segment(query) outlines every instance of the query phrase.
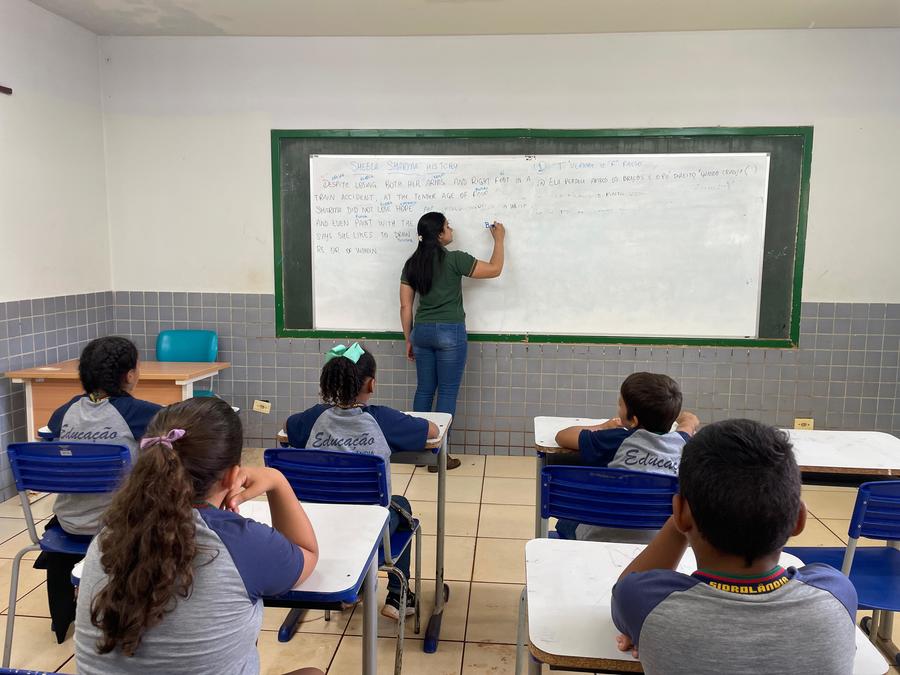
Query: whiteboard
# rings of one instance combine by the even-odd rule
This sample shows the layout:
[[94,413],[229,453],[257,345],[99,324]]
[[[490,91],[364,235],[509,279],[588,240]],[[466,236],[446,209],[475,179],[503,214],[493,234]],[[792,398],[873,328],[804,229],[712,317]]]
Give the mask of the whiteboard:
[[322,330],[399,331],[399,272],[417,245],[416,223],[428,211],[442,211],[455,229],[451,249],[462,249],[483,260],[491,258],[492,236],[483,223],[497,220],[507,225],[506,263],[500,279],[463,281],[467,329],[476,333],[735,338],[757,338],[762,273],[769,164],[769,153],[709,153],[701,154],[551,155],[524,156],[318,155],[310,156],[310,197],[314,328]]

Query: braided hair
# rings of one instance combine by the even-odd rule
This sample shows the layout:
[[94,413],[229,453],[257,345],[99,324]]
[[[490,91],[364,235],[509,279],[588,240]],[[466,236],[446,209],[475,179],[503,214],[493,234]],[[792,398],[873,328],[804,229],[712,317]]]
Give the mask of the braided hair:
[[376,363],[372,354],[364,350],[355,364],[350,358],[340,357],[333,358],[326,363],[322,370],[320,381],[321,394],[323,401],[332,405],[347,406],[353,405],[367,378],[374,378],[376,373]]
[[127,394],[122,387],[128,372],[136,368],[138,363],[138,351],[134,343],[125,337],[107,336],[95,339],[88,343],[81,355],[78,366],[79,378],[86,394],[104,394],[108,396],[122,396]]
[[426,295],[431,289],[435,271],[435,261],[441,263],[447,253],[438,238],[447,222],[444,214],[437,212],[430,212],[423,215],[418,221],[417,230],[419,237],[419,242],[416,250],[403,266],[403,277],[417,294]]

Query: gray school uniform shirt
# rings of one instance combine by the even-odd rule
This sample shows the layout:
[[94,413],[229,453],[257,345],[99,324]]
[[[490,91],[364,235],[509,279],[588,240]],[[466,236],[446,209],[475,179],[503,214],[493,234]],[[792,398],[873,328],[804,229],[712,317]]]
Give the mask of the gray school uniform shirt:
[[618,581],[612,592],[612,618],[618,630],[630,637],[639,651],[641,664],[646,675],[759,675],[778,674],[803,675],[848,675],[852,673],[856,647],[855,617],[857,609],[857,594],[851,582],[837,570],[823,564],[813,564],[798,568],[777,568],[757,579],[731,578],[700,570],[689,576],[672,570],[654,570],[631,574]]
[[345,408],[323,404],[319,404],[302,412],[290,416],[284,425],[289,444],[295,448],[337,450],[382,456],[387,468],[388,494],[391,495],[390,460],[391,452],[416,451],[424,449],[428,434],[428,420],[414,417],[385,406],[373,405]]
[[[596,432],[586,438],[583,444],[595,451],[611,447],[624,436],[608,463],[608,468],[614,468],[672,475],[677,476],[682,451],[689,436],[683,432],[671,432],[659,434],[642,429],[629,430],[611,429]],[[634,530],[602,527],[584,524],[579,524],[576,529],[576,538],[582,540],[635,543],[649,543],[658,530]],[[581,434],[592,434],[586,430]]]
[[[55,439],[62,441],[117,444],[127,447],[131,453],[132,465],[136,459],[140,440],[153,416],[162,408],[157,404],[133,398],[129,395],[105,398],[98,401],[92,401],[89,396],[83,394],[73,398],[54,412],[48,424]],[[62,528],[70,534],[93,535],[99,530],[102,516],[112,499],[112,493],[96,494],[57,494],[54,506],[54,512]]]
[[254,675],[259,673],[259,655],[256,647],[263,616],[262,596],[280,595],[290,590],[302,572],[304,563],[302,551],[275,529],[230,512],[204,506],[193,510],[197,547],[192,590],[187,598],[177,597],[159,624],[145,631],[135,655],[127,657],[118,649],[101,655],[95,647],[102,632],[91,623],[91,603],[108,580],[100,561],[99,537],[92,542],[86,556],[78,594],[75,625],[75,652],[77,671],[80,675],[107,675],[112,673],[128,675]]

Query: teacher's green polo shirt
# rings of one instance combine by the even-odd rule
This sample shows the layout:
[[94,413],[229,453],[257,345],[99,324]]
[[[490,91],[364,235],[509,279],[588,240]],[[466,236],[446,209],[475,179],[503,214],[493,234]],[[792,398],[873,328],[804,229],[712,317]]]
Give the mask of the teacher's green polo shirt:
[[[443,261],[435,260],[435,268],[432,287],[427,294],[420,296],[418,308],[415,315],[415,323],[464,323],[465,313],[463,306],[461,279],[464,276],[470,277],[474,271],[477,259],[464,251],[446,251]],[[401,273],[401,283],[408,284],[407,279]]]

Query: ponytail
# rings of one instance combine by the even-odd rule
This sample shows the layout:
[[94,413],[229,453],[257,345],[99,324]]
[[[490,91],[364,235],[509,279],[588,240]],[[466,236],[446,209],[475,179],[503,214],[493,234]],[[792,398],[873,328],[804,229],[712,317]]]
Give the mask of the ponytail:
[[117,336],[107,336],[92,340],[84,347],[78,365],[79,378],[86,394],[102,393],[108,396],[121,396],[126,394],[122,386],[129,371],[138,367],[138,351],[133,342],[126,338]]
[[446,223],[446,219],[442,213],[430,212],[423,215],[418,222],[417,229],[419,237],[419,243],[416,250],[405,263],[403,270],[403,276],[416,293],[426,295],[431,289],[433,283],[435,260],[439,263],[443,262],[446,252],[438,239]]
[[374,378],[376,373],[376,363],[374,358],[368,351],[364,351],[355,363],[350,359],[342,356],[333,358],[326,363],[322,370],[320,381],[321,396],[323,401],[332,405],[349,406],[354,404],[367,378]]
[[[242,431],[239,418],[225,402],[216,398],[194,398],[163,409],[150,422],[142,445],[146,447],[104,516],[105,529],[99,534],[100,563],[108,578],[106,584],[94,597],[91,607],[91,622],[102,631],[96,647],[99,653],[109,653],[118,647],[126,656],[134,656],[145,631],[159,624],[180,598],[187,598],[191,594],[197,548],[195,537],[194,505],[205,503],[207,495],[226,470],[241,463]],[[183,437],[170,433],[173,429],[184,429]]]

